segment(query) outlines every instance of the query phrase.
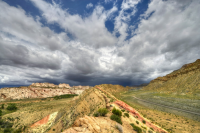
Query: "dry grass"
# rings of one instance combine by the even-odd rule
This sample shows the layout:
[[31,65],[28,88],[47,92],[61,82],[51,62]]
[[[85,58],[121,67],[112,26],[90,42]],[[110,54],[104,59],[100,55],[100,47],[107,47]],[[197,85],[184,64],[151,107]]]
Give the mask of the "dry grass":
[[[132,93],[128,92],[130,93],[124,93],[122,97],[123,102],[124,101],[141,113],[143,116],[152,121],[152,123],[154,123],[167,130],[170,132],[177,133],[199,133],[200,131],[200,122],[198,121],[193,120],[186,117],[171,113],[168,112],[164,110],[163,111],[155,109],[149,108],[148,106],[144,106],[145,104],[146,103],[137,102],[132,96],[136,94]],[[142,93],[145,94],[145,92]]]
[[14,118],[14,128],[16,128],[22,126],[28,126],[36,122],[46,116],[52,113],[68,107],[72,98],[67,98],[69,99],[51,100],[40,100],[32,101],[34,100],[20,101],[16,103],[16,104],[18,108],[19,109],[15,112],[4,115],[3,118],[4,119],[9,118],[7,117]]

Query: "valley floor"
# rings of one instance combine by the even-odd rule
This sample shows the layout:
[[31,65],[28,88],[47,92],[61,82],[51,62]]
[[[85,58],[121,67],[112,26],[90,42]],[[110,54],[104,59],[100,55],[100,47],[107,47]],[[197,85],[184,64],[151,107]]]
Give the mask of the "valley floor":
[[136,90],[130,90],[126,92],[121,94],[121,98],[120,99],[124,101],[137,110],[145,117],[152,121],[153,122],[167,130],[168,132],[179,133],[199,133],[200,131],[200,99],[190,96],[173,95],[169,94],[153,92],[152,91]]

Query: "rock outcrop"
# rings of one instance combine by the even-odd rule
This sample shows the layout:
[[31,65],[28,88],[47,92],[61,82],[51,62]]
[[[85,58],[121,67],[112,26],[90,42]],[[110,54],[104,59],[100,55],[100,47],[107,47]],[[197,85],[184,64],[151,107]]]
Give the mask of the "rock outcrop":
[[0,101],[8,100],[13,99],[17,99],[34,98],[42,98],[53,97],[58,95],[71,94],[81,94],[84,90],[89,89],[89,86],[76,86],[70,87],[69,84],[62,84],[56,85],[49,83],[34,83],[29,86],[25,87],[21,87],[5,88],[0,89]]
[[173,72],[165,76],[156,78],[157,79],[152,80],[148,86],[144,87],[145,90],[152,90],[169,92],[183,94],[200,94],[200,82],[199,84],[200,78],[200,58],[193,63],[188,64],[184,65],[178,70],[173,71]]

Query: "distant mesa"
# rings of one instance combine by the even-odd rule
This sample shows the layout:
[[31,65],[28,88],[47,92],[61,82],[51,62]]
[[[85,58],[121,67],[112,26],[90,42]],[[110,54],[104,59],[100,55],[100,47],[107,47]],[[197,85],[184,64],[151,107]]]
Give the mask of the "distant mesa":
[[18,87],[4,88],[0,89],[0,101],[10,100],[14,99],[18,99],[35,98],[43,98],[52,97],[60,95],[69,94],[80,94],[85,90],[90,88],[90,86],[74,86],[72,87],[68,84],[63,83],[58,85],[57,85],[50,83],[33,83],[29,86]]
[[71,88],[69,84],[62,83],[62,84],[57,85],[50,83],[33,83],[29,86],[32,87],[46,87],[57,88],[55,87],[60,88]]

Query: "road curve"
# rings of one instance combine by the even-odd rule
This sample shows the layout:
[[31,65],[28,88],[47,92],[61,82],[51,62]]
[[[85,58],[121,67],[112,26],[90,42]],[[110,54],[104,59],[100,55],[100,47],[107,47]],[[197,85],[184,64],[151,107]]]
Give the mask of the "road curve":
[[168,108],[180,111],[192,114],[199,115],[200,117],[200,113],[193,112],[188,110],[183,110],[178,108],[172,107],[165,105],[151,102],[141,99],[138,98],[134,96],[132,97],[134,98],[141,101],[155,105],[156,105]]

